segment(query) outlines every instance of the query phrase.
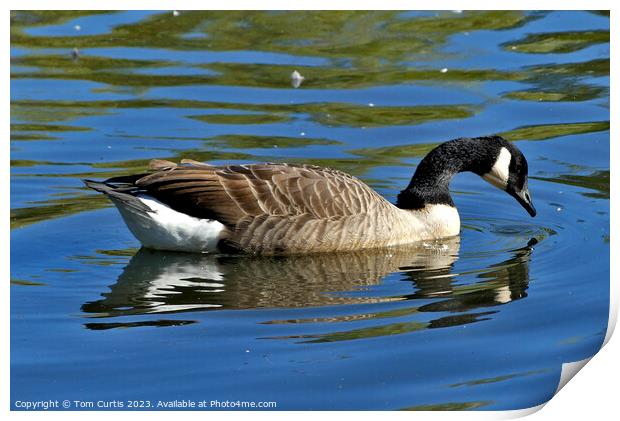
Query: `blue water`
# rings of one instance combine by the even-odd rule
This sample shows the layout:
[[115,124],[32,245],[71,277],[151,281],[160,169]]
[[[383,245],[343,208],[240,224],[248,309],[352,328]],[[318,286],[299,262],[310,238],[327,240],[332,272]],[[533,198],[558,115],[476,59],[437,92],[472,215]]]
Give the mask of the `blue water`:
[[[180,12],[122,12],[90,14],[69,11],[11,13],[11,406],[20,410],[20,402],[54,400],[109,401],[143,401],[152,408],[161,400],[277,402],[277,409],[476,409],[495,410],[531,407],[550,399],[558,384],[562,363],[588,358],[600,349],[607,327],[609,293],[609,16],[587,12]],[[512,198],[470,174],[460,174],[451,185],[463,226],[460,238],[398,251],[274,258],[192,255],[141,250],[110,203],[82,185],[81,178],[101,178],[144,171],[151,157],[178,160],[184,157],[215,163],[248,162],[308,162],[351,172],[391,200],[408,182],[417,163],[434,144],[457,137],[486,135],[498,132],[516,144],[529,160],[531,193],[539,215],[532,220]],[[292,88],[289,76],[296,69],[306,78],[298,89]]]

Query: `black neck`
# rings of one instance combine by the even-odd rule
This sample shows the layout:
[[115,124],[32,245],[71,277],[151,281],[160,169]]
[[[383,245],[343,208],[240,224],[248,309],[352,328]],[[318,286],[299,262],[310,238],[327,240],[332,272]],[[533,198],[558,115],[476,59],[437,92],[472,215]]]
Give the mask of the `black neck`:
[[485,140],[494,140],[494,138],[460,138],[442,144],[431,151],[419,164],[407,188],[401,191],[397,198],[396,204],[399,208],[416,210],[430,204],[441,204],[455,206],[448,189],[453,176],[460,172],[471,171],[479,175],[486,173],[490,168],[489,163],[494,161],[494,154],[490,143]]

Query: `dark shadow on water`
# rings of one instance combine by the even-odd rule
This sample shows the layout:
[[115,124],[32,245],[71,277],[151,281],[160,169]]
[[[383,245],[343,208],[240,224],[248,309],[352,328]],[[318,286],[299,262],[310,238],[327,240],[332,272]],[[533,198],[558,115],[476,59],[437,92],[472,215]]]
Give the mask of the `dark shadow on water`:
[[429,311],[434,312],[438,311],[459,312],[467,311],[483,307],[489,307],[506,303],[527,297],[526,291],[529,283],[529,263],[533,246],[539,242],[533,237],[526,246],[512,251],[509,259],[489,266],[476,277],[481,280],[473,284],[457,286],[453,284],[452,279],[447,277],[440,277],[433,279],[429,279],[414,272],[407,273],[407,277],[415,284],[418,289],[414,294],[409,295],[406,299],[413,299],[446,296],[451,298],[419,307],[419,311]]
[[168,252],[140,249],[133,257],[109,292],[102,294],[104,299],[84,304],[82,310],[96,317],[103,317],[216,309],[287,308],[383,301],[394,301],[397,297],[380,298],[348,295],[343,293],[378,284],[389,273],[399,271],[401,267],[425,267],[431,271],[450,267],[458,256],[459,238],[454,238],[448,242],[430,243],[424,246],[394,248],[352,253],[316,254],[299,256],[277,257],[210,255]]
[[[280,257],[209,255],[165,252],[141,249],[133,257],[109,292],[102,293],[103,298],[83,304],[82,311],[91,319],[226,309],[297,308],[351,304],[410,301],[412,305],[375,313],[290,320],[269,320],[262,324],[294,324],[416,317],[425,312],[442,313],[440,317],[430,321],[407,321],[327,334],[290,336],[285,338],[302,338],[315,343],[403,333],[422,329],[453,326],[484,320],[497,311],[488,308],[526,297],[529,280],[529,259],[535,238],[522,248],[511,251],[508,259],[488,266],[475,275],[476,282],[461,283],[461,274],[454,273],[454,264],[459,257],[460,238],[421,245],[350,253]],[[176,326],[193,322],[176,320],[115,322],[91,322],[84,324],[87,328],[100,330],[120,327],[151,326]],[[406,294],[379,294],[372,288],[382,284],[385,277],[393,273],[400,273],[401,280],[410,283],[413,292]]]
[[[358,339],[414,332],[420,330],[458,326],[486,320],[498,311],[494,307],[527,297],[526,291],[529,284],[529,263],[533,246],[539,242],[533,238],[524,247],[511,251],[511,256],[506,260],[492,264],[478,271],[475,283],[461,284],[458,279],[462,274],[455,274],[451,266],[437,269],[421,267],[415,268],[405,272],[402,280],[412,283],[416,290],[414,293],[397,297],[403,300],[409,300],[413,305],[400,310],[358,315],[358,319],[372,319],[417,316],[416,320],[392,323],[324,334],[291,336],[285,337],[302,339],[307,343],[319,343]],[[422,313],[438,313],[443,315],[430,320]],[[421,301],[425,302],[433,298],[431,303],[416,305]]]

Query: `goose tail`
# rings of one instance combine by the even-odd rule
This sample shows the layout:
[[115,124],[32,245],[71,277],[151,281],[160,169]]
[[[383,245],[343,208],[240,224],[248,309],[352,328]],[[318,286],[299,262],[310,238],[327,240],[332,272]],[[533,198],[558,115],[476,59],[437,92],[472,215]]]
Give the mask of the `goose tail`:
[[86,179],[82,180],[86,186],[109,197],[117,207],[128,208],[126,209],[141,214],[152,212],[154,211],[152,209],[136,196],[130,193],[137,191],[135,185],[126,182],[119,185],[114,183],[119,182],[114,179],[109,179],[102,182]]

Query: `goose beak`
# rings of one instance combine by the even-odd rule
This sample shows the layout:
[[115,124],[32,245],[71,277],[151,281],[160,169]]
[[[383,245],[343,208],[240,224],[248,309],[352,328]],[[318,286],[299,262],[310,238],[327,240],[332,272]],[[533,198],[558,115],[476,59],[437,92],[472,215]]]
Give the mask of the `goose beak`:
[[536,217],[536,211],[533,205],[529,190],[526,185],[521,191],[516,191],[510,194],[525,208],[525,210],[529,213],[531,217]]

